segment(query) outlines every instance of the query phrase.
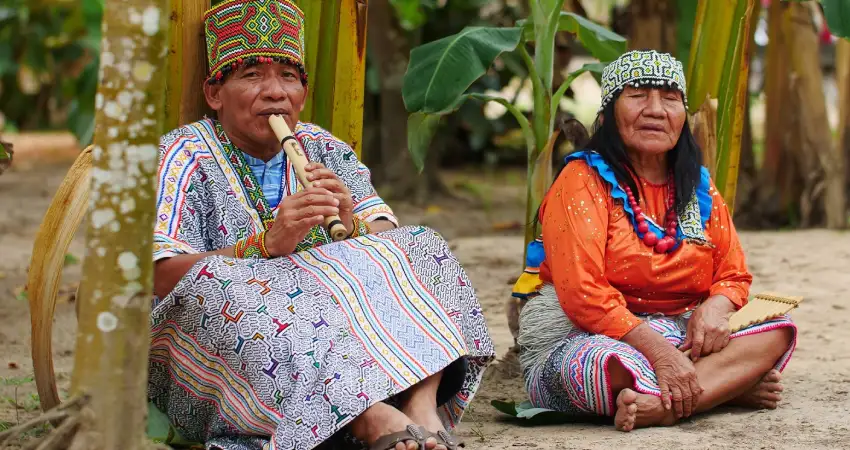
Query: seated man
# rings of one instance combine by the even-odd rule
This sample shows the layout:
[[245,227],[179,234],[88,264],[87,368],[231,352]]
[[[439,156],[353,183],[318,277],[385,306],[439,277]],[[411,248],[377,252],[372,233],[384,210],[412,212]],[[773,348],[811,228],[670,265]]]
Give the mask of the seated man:
[[[205,23],[210,72],[203,94],[216,116],[174,130],[161,139],[154,254],[156,299],[153,307],[149,396],[185,438],[223,449],[313,449],[339,432],[375,449],[449,449],[458,446],[451,434],[495,353],[475,292],[461,267],[437,232],[421,227],[402,227],[371,185],[369,170],[360,163],[350,147],[317,126],[299,122],[309,85],[304,67],[304,15],[291,0],[227,0],[206,13]],[[272,113],[283,116],[312,162],[307,169],[314,187],[304,190],[267,121]],[[346,225],[350,238],[333,244],[322,224],[325,216],[338,215]]]

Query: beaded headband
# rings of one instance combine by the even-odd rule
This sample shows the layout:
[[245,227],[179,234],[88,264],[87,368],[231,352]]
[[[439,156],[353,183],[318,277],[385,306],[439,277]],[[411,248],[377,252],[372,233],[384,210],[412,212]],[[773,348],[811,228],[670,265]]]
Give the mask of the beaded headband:
[[687,109],[687,98],[684,72],[682,64],[671,55],[667,53],[660,53],[653,50],[645,51],[634,50],[623,54],[617,59],[606,66],[602,75],[602,101],[599,112],[627,85],[635,87],[650,86],[665,86],[678,89],[682,93],[685,105]]
[[209,73],[209,82],[218,82],[245,63],[250,64],[280,62],[297,66],[300,72],[302,83],[307,85],[307,75],[304,65],[305,57],[304,14],[292,0],[226,0],[207,11],[204,17]]

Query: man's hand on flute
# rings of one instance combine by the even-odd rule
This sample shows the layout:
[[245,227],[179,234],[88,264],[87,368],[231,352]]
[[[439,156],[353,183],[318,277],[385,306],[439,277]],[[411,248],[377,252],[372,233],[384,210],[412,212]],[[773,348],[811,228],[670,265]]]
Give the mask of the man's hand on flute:
[[307,180],[312,183],[312,187],[326,189],[332,193],[334,197],[339,201],[339,212],[338,216],[343,223],[349,235],[353,232],[353,200],[351,192],[344,182],[331,170],[327,168],[322,164],[317,162],[310,162],[304,167],[307,174]]
[[329,189],[312,187],[285,197],[281,202],[277,217],[265,237],[265,245],[268,252],[272,257],[284,256],[294,252],[295,248],[306,236],[312,227],[322,224],[326,216],[340,215],[340,202]]

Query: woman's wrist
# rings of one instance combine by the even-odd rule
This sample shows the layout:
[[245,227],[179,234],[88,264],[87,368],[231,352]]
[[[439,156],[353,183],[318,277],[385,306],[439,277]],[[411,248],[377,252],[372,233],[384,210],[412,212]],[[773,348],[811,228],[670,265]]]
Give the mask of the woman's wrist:
[[703,302],[703,306],[709,306],[717,309],[727,314],[727,316],[731,316],[737,310],[737,306],[727,297],[723,295],[717,294],[710,297]]
[[654,330],[646,323],[642,323],[624,336],[621,340],[633,347],[646,357],[650,364],[654,364],[657,361],[670,356],[670,352],[678,352],[678,349],[660,334]]

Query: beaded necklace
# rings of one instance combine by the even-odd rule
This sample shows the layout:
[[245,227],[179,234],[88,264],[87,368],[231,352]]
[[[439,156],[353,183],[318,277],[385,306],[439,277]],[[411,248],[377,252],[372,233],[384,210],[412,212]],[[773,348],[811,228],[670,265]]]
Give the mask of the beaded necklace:
[[629,186],[623,184],[623,188],[627,195],[629,204],[633,211],[637,225],[636,226],[638,232],[643,233],[642,241],[648,246],[653,248],[656,253],[668,253],[675,247],[678,224],[678,218],[674,207],[675,203],[675,186],[672,175],[673,174],[669,174],[667,183],[668,191],[668,197],[665,205],[667,209],[665,236],[659,240],[655,233],[650,231],[647,221],[647,217],[639,206]]

